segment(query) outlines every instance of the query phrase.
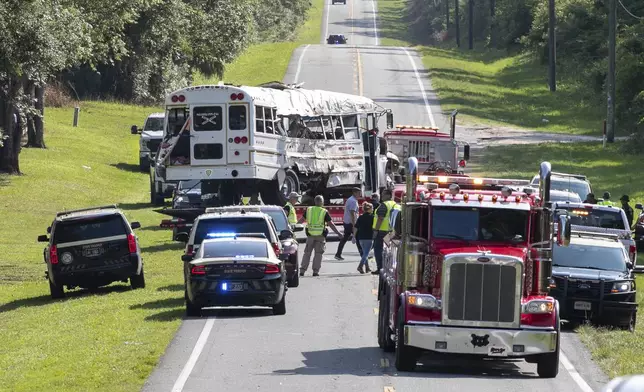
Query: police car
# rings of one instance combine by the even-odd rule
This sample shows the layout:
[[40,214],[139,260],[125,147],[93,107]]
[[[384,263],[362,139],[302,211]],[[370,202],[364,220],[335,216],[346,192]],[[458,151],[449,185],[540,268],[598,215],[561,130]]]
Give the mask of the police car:
[[37,241],[49,243],[44,250],[44,260],[47,266],[46,275],[48,279],[52,298],[64,298],[64,285],[70,290],[76,287],[87,288],[94,288],[107,285],[116,281],[130,282],[132,289],[145,288],[144,272],[140,249],[137,238],[133,231],[141,226],[138,222],[129,223],[123,212],[114,205],[58,212],[47,232],[51,235],[39,235]]
[[203,307],[253,306],[271,306],[274,315],[284,315],[286,311],[285,298],[287,289],[285,263],[277,257],[272,246],[263,233],[248,233],[244,234],[213,232],[203,242],[195,255],[183,255],[185,286],[186,314],[191,317],[199,317]]
[[345,44],[349,41],[348,40],[344,35],[340,34],[331,34],[327,39],[327,44]]
[[561,202],[555,202],[552,209],[561,210],[566,210],[571,217],[572,230],[576,230],[589,232],[613,234],[617,235],[627,251],[634,269],[639,269],[642,267],[637,266],[637,252],[635,240],[632,237],[632,233],[625,213],[621,208],[612,206],[579,203]]

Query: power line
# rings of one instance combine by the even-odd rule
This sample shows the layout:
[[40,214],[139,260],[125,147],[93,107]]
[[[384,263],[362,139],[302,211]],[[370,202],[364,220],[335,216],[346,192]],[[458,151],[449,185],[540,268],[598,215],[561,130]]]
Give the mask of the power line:
[[623,4],[621,0],[618,0],[618,1],[621,6],[626,12],[627,13],[632,17],[640,20],[644,20],[644,17],[641,17],[634,14],[626,8],[624,4]]

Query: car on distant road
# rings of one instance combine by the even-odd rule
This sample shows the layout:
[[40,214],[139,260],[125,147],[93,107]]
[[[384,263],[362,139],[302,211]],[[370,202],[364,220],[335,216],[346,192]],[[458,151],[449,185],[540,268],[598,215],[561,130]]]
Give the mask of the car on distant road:
[[555,244],[552,251],[553,267],[550,285],[550,295],[559,301],[561,318],[570,322],[576,323],[585,320],[618,326],[631,331],[635,328],[638,303],[636,301],[636,284],[631,271],[632,265],[622,243],[614,236],[583,232],[573,230],[569,246],[560,246]]
[[332,0],[332,5],[336,5],[334,4],[339,3],[346,5],[346,0]]
[[299,244],[294,233],[303,230],[303,226],[299,225],[290,226],[289,222],[283,207],[275,205],[239,205],[237,206],[232,206],[208,208],[205,212],[214,212],[219,211],[233,213],[238,213],[242,211],[249,212],[259,212],[264,213],[270,216],[276,228],[277,233],[282,246],[282,249],[279,257],[285,261],[289,287],[299,287],[299,276],[298,271],[299,261]]
[[[592,193],[592,188],[588,178],[584,175],[553,172],[551,176],[551,182],[550,186],[551,190],[575,192],[583,202],[589,193]],[[539,176],[536,175],[532,178],[531,185],[537,188],[539,187]]]
[[153,113],[148,116],[145,122],[143,129],[139,129],[135,124],[131,128],[131,134],[140,134],[139,147],[139,167],[142,172],[148,172],[150,169],[150,162],[155,156],[163,137],[164,122],[165,118],[165,113],[162,112],[158,113]]
[[138,240],[133,230],[141,227],[138,222],[129,223],[123,212],[114,205],[59,212],[47,231],[49,235],[38,235],[38,241],[49,243],[44,250],[44,261],[47,267],[46,276],[49,282],[51,295],[54,299],[64,297],[64,285],[69,289],[78,287],[91,289],[107,285],[116,281],[130,282],[132,289],[145,288],[145,282],[143,264]]
[[286,311],[285,299],[287,290],[286,273],[283,261],[276,256],[272,246],[263,233],[249,233],[245,234],[214,232],[211,238],[204,240],[195,255],[183,255],[184,267],[186,312],[189,317],[199,317],[203,307],[253,306],[267,306],[272,308],[275,315],[284,315]]
[[340,34],[331,34],[327,39],[327,44],[345,44],[349,41],[348,40],[344,35]]

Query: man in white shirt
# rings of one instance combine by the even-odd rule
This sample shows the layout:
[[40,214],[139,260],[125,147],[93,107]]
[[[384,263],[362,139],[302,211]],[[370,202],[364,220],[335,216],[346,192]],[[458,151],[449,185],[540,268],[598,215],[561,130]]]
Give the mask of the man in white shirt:
[[[353,228],[357,220],[359,212],[359,206],[358,199],[361,195],[361,189],[357,188],[353,188],[353,195],[347,200],[345,204],[343,221],[344,233],[343,237],[339,243],[335,257],[336,260],[345,260],[342,256],[342,252],[346,242],[350,239],[353,234]],[[362,249],[361,249],[358,241],[355,241],[359,252],[362,256]]]

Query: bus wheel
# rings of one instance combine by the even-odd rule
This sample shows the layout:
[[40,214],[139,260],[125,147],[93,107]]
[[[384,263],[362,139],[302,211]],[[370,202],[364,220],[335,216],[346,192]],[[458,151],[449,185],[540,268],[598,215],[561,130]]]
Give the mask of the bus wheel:
[[300,183],[297,175],[292,169],[287,169],[285,172],[285,178],[283,184],[280,186],[277,179],[269,182],[262,186],[261,197],[265,204],[283,205],[288,201],[288,197],[291,192],[299,192],[300,188]]

